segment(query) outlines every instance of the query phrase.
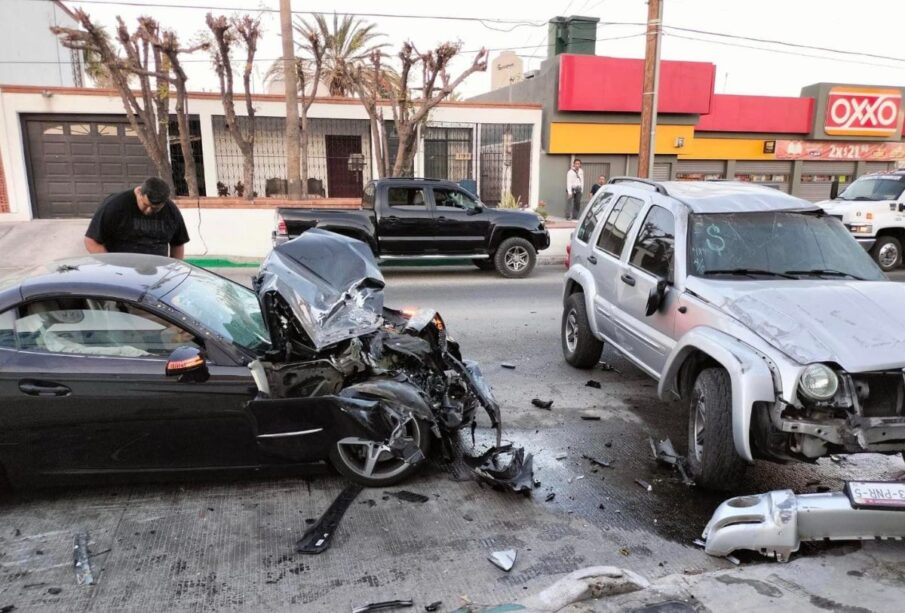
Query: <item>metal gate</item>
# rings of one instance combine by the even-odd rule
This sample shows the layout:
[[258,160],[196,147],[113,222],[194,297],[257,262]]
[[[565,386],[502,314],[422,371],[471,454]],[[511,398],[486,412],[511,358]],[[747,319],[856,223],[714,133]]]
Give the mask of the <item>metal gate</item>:
[[655,163],[653,166],[652,179],[658,181],[666,181],[670,180],[671,174],[671,163]]
[[480,124],[480,142],[478,160],[479,188],[481,201],[491,206],[496,206],[505,199],[511,199],[524,205],[528,204],[530,193],[531,156],[532,142],[532,124]]
[[426,178],[443,179],[457,182],[473,178],[472,166],[473,152],[472,148],[473,140],[473,127],[446,127],[428,126],[423,130],[424,162],[424,173]]
[[134,131],[123,116],[75,115],[25,115],[22,119],[29,179],[36,218],[67,218],[90,217],[109,194],[137,186],[146,178],[158,173]]
[[840,191],[853,180],[856,166],[854,162],[836,161],[803,161],[800,184],[792,195],[814,202],[818,202],[829,199],[833,180],[838,179],[840,183]]
[[788,161],[737,161],[734,180],[763,184],[777,188],[784,192],[789,193],[792,163]]
[[[171,116],[169,124],[170,144],[170,157],[176,196],[188,196],[188,187],[185,177],[185,162],[179,137],[178,123],[175,116]],[[197,182],[200,196],[206,196],[206,191],[204,172],[204,164],[201,139],[201,128],[200,119],[195,115],[189,115],[188,121],[190,144],[195,165]]]

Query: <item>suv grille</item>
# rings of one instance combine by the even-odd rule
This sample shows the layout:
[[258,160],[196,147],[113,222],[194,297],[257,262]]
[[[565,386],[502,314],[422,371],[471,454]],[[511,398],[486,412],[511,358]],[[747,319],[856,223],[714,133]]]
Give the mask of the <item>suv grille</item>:
[[871,373],[860,373],[850,375],[856,394],[860,414],[866,417],[885,417],[902,416],[905,405],[905,376],[900,370],[891,372]]

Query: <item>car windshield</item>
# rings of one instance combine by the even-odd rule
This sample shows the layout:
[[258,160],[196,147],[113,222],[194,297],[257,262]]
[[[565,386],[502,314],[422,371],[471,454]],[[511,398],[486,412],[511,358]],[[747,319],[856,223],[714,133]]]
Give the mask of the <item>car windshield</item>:
[[864,177],[860,178],[850,185],[839,195],[837,199],[848,201],[872,201],[897,200],[905,189],[905,175],[880,175],[882,176]]
[[193,267],[191,274],[178,286],[162,298],[164,302],[196,320],[210,330],[238,346],[256,353],[269,349],[271,343],[264,321],[257,296],[253,291],[229,280]]
[[690,275],[719,278],[752,279],[779,278],[793,279],[806,278],[827,278],[877,280],[885,280],[885,276],[839,220],[829,216],[810,213],[786,212],[758,212],[756,213],[698,214],[690,216],[690,262],[688,268]]

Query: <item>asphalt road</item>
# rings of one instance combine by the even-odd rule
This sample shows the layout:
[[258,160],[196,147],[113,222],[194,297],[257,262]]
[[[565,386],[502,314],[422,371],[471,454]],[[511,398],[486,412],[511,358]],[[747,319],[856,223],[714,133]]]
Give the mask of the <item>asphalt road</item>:
[[[683,451],[686,419],[683,406],[658,400],[652,382],[618,356],[604,352],[606,366],[582,372],[563,363],[559,342],[562,268],[542,266],[528,280],[512,281],[471,269],[387,268],[387,305],[438,308],[466,356],[479,361],[503,408],[505,438],[533,453],[539,486],[530,498],[497,492],[466,480],[436,462],[401,488],[428,496],[427,503],[405,502],[378,490],[365,490],[346,514],[329,551],[314,557],[295,554],[294,543],[346,484],[325,468],[288,475],[230,475],[219,479],[196,477],[175,484],[106,486],[20,492],[0,502],[0,607],[9,604],[28,610],[108,610],[113,609],[206,610],[287,609],[332,612],[383,599],[415,598],[417,609],[441,599],[447,612],[462,604],[510,601],[575,569],[593,565],[619,565],[652,577],[694,569],[708,570],[729,567],[728,562],[706,556],[691,544],[723,497],[681,484],[673,473],[654,464],[647,437],[669,438]],[[838,464],[825,460],[814,466],[757,464],[734,489],[739,494],[787,487],[805,493],[821,487],[840,488],[843,478],[902,479],[903,460],[864,455]],[[76,586],[72,566],[73,534],[89,532],[97,586]],[[515,568],[507,575],[485,560],[490,551],[511,548],[519,551]],[[824,546],[812,546],[800,555],[833,557]],[[550,412],[531,406],[531,398],[554,400]],[[594,467],[583,455],[611,462],[611,468]],[[490,440],[489,431],[478,429],[478,446]],[[250,270],[231,271],[228,275],[246,281]],[[757,556],[740,556],[745,564],[764,563]],[[652,484],[652,492],[640,487],[635,478]],[[590,379],[600,383],[600,389],[585,386]]]

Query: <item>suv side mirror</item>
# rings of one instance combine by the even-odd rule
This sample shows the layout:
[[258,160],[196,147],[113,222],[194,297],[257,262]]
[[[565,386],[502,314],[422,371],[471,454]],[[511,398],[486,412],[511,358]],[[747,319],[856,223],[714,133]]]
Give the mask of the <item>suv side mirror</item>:
[[176,348],[170,355],[167,361],[165,372],[166,376],[178,376],[181,382],[203,382],[207,380],[210,375],[203,352],[198,347],[185,345]]
[[651,289],[648,298],[646,306],[645,315],[650,316],[658,311],[664,300],[668,282],[662,279],[657,282],[656,287]]
[[898,212],[905,212],[905,203],[899,203],[898,206]]
[[834,200],[838,196],[840,184],[838,177],[833,179],[830,188],[830,197],[829,195],[830,200]]

